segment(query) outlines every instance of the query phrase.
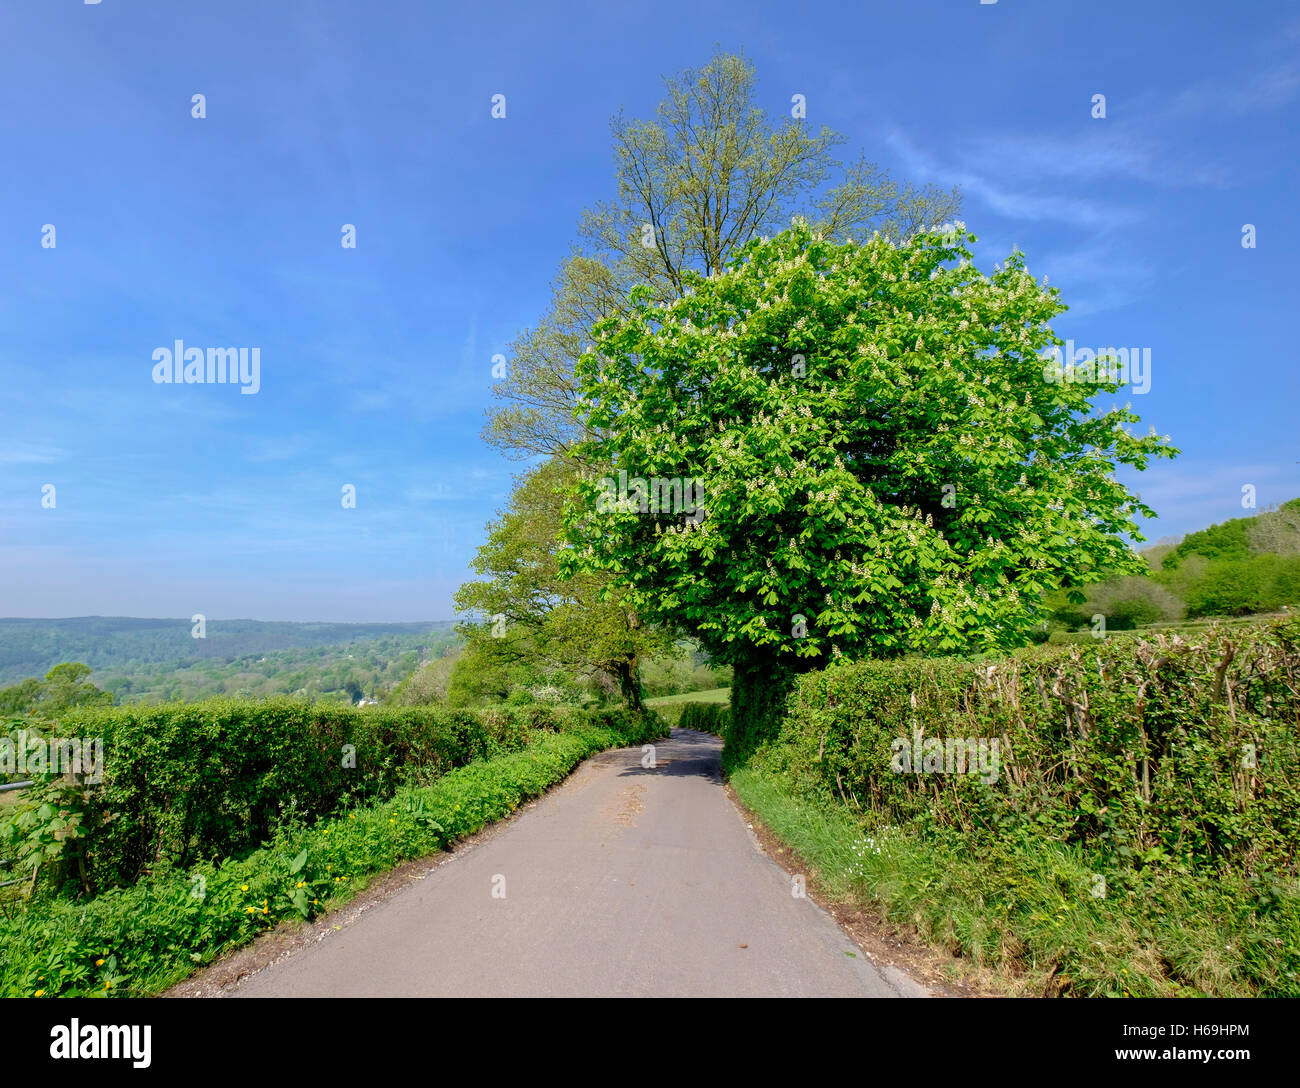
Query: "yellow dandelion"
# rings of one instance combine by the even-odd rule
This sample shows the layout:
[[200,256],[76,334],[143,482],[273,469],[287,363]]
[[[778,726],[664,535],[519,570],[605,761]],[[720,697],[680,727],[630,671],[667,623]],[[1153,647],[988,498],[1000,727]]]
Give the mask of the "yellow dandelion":
[[45,992],[44,988],[36,990],[34,996],[38,998],[42,996]]
[[95,966],[102,966],[106,960],[102,958],[95,960]]

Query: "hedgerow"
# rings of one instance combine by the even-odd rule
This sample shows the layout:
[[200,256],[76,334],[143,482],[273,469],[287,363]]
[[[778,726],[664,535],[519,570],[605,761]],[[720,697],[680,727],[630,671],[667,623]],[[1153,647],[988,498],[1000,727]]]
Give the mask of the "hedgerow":
[[663,734],[663,723],[654,716],[611,711],[574,714],[557,723],[557,730],[530,730],[523,748],[450,771],[430,785],[399,787],[391,799],[302,826],[282,825],[265,846],[241,858],[200,863],[142,879],[132,887],[113,889],[82,903],[62,898],[11,904],[0,922],[0,996],[140,996],[159,992],[202,964],[289,919],[309,919],[351,897],[373,875],[408,859],[434,852],[506,815],[566,776],[583,758],[608,747],[642,744]]
[[[68,710],[49,730],[64,737],[103,738],[102,783],[86,788],[70,787],[54,775],[37,776],[39,785],[25,796],[21,832],[39,836],[45,823],[32,814],[44,805],[62,816],[60,835],[47,855],[25,854],[26,863],[40,862],[38,888],[88,895],[134,883],[144,874],[242,854],[258,847],[283,820],[313,821],[348,805],[365,804],[391,796],[400,785],[427,783],[474,760],[520,749],[531,728],[554,728],[575,711],[552,707],[504,707],[470,711],[429,707],[364,709],[288,700],[221,700],[197,703]],[[11,822],[0,838],[16,836]]]
[[[1020,834],[1098,846],[1119,866],[1173,859],[1187,865],[1294,863],[1300,836],[1300,624],[1292,622],[1228,634],[1212,630],[1189,642],[1178,636],[1096,642],[1093,646],[1040,647],[993,664],[936,659],[859,663],[803,677],[792,695],[781,733],[759,758],[791,772],[803,784],[898,820],[923,816],[940,824],[997,835]],[[891,770],[894,740],[924,738],[998,738],[1001,774],[989,784],[976,775],[899,774]]]
[[725,738],[727,725],[730,719],[730,709],[726,704],[712,703],[684,703],[681,707],[677,723],[679,728],[686,728],[708,733]]
[[[941,659],[863,662],[804,676],[791,696],[779,737],[760,752],[757,760],[789,772],[805,786],[895,820],[923,817],[936,823],[999,836],[1018,834],[1095,845],[1121,867],[1167,860],[1193,866],[1295,864],[1300,826],[1300,622],[1229,633],[1212,630],[1188,642],[1179,636],[1097,641],[1092,646],[1038,647],[993,664]],[[977,775],[910,774],[891,771],[895,740],[998,739],[1000,774],[987,784]]]
[[[1018,970],[1045,969],[1053,992],[1124,993],[1300,993],[1300,743],[1300,621],[1253,627],[1101,640],[1088,645],[1035,647],[995,662],[943,659],[861,662],[803,676],[790,696],[779,732],[744,761],[728,756],[735,780],[760,799],[766,786],[851,817],[871,841],[895,844],[870,892],[896,920],[912,920],[939,943],[981,962],[1014,961]],[[998,743],[997,774],[953,773],[941,754],[947,741]],[[902,740],[936,762],[897,770]]]

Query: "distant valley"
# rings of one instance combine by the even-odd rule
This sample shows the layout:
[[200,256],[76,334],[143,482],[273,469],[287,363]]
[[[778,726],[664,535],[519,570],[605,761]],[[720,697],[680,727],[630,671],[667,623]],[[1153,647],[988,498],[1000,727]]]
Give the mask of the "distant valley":
[[123,702],[189,700],[215,695],[247,696],[292,695],[348,701],[382,697],[424,661],[440,656],[459,642],[450,620],[421,623],[342,623],[241,620],[207,620],[203,638],[195,638],[189,618],[77,617],[58,619],[0,618],[0,686],[42,675],[59,662],[80,661],[93,669],[91,681]]

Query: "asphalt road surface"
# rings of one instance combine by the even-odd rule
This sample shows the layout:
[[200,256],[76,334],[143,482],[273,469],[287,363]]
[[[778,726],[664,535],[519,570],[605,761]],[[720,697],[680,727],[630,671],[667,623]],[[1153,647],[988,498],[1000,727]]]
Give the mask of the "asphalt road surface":
[[792,895],[792,877],[762,852],[719,781],[720,740],[702,733],[675,729],[670,740],[656,746],[656,767],[643,767],[640,748],[601,753],[504,828],[361,914],[353,923],[244,979],[231,996],[924,996],[925,989],[893,968],[878,969],[813,900]]

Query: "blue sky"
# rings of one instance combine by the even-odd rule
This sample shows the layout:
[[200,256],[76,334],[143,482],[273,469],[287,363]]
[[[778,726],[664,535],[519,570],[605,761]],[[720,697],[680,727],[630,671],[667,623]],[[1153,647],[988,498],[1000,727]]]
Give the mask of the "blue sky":
[[[1025,0],[828,4],[730,3],[430,5],[426,3],[49,1],[1,7],[0,182],[0,616],[135,615],[386,621],[450,618],[452,594],[517,468],[480,442],[494,355],[542,312],[581,208],[612,194],[611,113],[650,114],[666,74],[706,63],[716,44],[755,62],[763,106],[784,116],[795,92],[807,96],[808,122],[841,130],[849,145],[909,180],[960,185],[985,268],[1017,244],[1072,305],[1055,329],[1081,345],[1150,347],[1152,384],[1132,405],[1185,453],[1148,471],[1137,488],[1161,515],[1150,540],[1242,514],[1241,486],[1255,485],[1260,506],[1300,495],[1295,340],[1300,8],[1283,3],[1031,3]],[[188,345],[260,347],[262,387],[154,384],[152,352],[180,338]],[[341,224],[357,225],[357,249],[340,247]],[[207,118],[191,118],[192,94],[206,95]],[[507,95],[507,118],[490,118],[495,93]],[[1244,223],[1256,225],[1257,249],[1241,247]],[[1106,119],[1089,116],[1096,93],[1106,94]],[[343,485],[357,487],[356,509],[341,507]],[[43,485],[55,485],[56,508],[41,508]],[[41,247],[43,225],[56,226],[56,248]]]

